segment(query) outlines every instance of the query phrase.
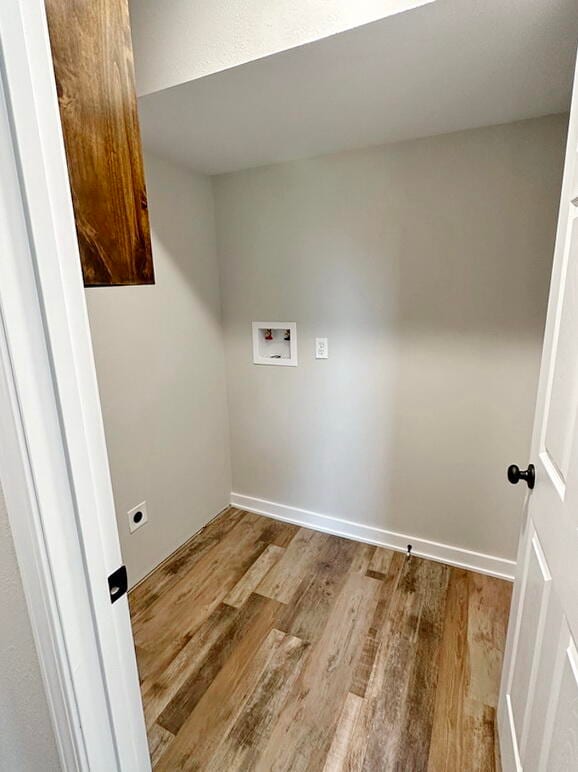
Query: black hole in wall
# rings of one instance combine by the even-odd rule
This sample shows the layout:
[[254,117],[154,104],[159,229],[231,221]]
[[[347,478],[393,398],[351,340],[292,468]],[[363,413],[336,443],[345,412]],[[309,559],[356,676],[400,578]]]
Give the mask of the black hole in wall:
[[134,523],[139,523],[143,520],[143,515],[142,511],[138,511],[133,514],[133,518],[132,518]]

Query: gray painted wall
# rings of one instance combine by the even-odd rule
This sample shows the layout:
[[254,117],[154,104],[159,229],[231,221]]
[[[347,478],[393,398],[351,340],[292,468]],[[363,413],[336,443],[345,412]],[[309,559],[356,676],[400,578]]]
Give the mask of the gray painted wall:
[[[213,178],[228,375],[234,492],[510,559],[515,557],[523,492],[505,484],[505,469],[510,462],[527,462],[561,179],[567,117],[550,117],[260,168]],[[297,321],[300,366],[287,368],[252,365],[251,320]],[[314,337],[329,336],[329,360],[314,360]]]
[[[121,543],[131,585],[138,581],[228,504],[231,487],[229,437],[220,302],[211,187],[208,177],[190,174],[148,154],[145,158],[156,282],[154,286],[95,288],[86,291]],[[127,510],[147,500],[149,522],[131,535],[128,528]]]
[[0,771],[5,772],[50,772],[60,769],[60,765],[26,605],[3,496],[0,489],[0,606],[2,620],[0,624]]

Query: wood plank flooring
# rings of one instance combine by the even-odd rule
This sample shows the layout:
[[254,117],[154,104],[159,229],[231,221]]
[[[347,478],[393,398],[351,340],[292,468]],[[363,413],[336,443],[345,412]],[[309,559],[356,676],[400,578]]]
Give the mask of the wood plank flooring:
[[155,770],[169,770],[335,772],[341,770],[419,772],[423,771],[490,772],[499,767],[495,726],[495,713],[511,591],[509,582],[298,527],[231,508],[222,513],[129,594],[150,750]]

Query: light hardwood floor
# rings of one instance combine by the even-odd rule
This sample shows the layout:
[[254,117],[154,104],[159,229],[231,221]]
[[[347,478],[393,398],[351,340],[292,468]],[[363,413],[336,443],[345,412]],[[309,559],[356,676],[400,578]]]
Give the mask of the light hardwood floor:
[[482,772],[496,769],[495,711],[511,591],[508,582],[294,526],[231,508],[221,514],[129,594],[151,753],[156,770],[274,770],[301,771],[372,770]]

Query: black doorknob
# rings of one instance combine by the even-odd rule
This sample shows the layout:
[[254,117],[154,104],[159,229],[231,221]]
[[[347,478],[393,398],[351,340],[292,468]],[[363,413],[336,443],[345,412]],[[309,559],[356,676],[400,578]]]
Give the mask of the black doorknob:
[[535,484],[535,468],[533,464],[529,464],[527,470],[520,470],[517,465],[513,464],[508,467],[507,474],[509,482],[516,485],[520,480],[524,480],[527,484],[529,489],[533,489]]

